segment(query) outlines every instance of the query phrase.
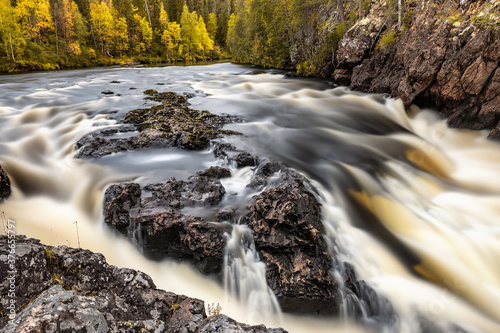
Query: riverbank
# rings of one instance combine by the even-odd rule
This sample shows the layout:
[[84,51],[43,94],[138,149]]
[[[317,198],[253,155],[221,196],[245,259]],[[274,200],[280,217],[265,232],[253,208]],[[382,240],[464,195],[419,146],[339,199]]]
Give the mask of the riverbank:
[[295,69],[298,76],[320,77],[329,79],[352,90],[370,93],[383,93],[402,100],[406,108],[413,104],[438,111],[449,120],[449,124],[453,127],[477,130],[489,130],[490,139],[500,139],[500,49],[499,34],[500,2],[485,0],[477,1],[400,1],[400,8],[396,1],[367,1],[356,3],[344,1],[303,4],[297,1],[289,1],[288,6],[266,4],[269,12],[280,11],[282,16],[261,16],[259,6],[249,6],[248,10],[238,12],[228,34],[228,43],[234,59],[239,62],[274,68]]
[[426,1],[420,4],[410,3],[405,10],[405,20],[399,30],[395,21],[391,27],[384,14],[388,10],[382,5],[372,6],[366,17],[349,29],[339,43],[339,47],[335,55],[337,65],[333,78],[339,84],[345,85],[354,90],[373,93],[386,93],[396,98],[400,98],[407,108],[413,103],[421,107],[427,107],[437,110],[449,119],[449,124],[453,127],[477,130],[490,130],[489,137],[493,139],[500,139],[500,48],[498,20],[500,13],[500,6],[499,2],[479,1],[465,1],[461,7],[458,3]]
[[2,310],[0,316],[0,325],[4,332],[64,332],[68,331],[123,332],[188,332],[197,333],[233,330],[251,332],[286,333],[284,329],[267,329],[264,325],[252,326],[239,323],[220,313],[219,305],[207,305],[201,300],[157,289],[151,278],[143,272],[109,265],[103,255],[79,248],[64,246],[53,247],[42,244],[38,240],[12,234],[12,237],[0,234],[0,256],[10,259],[0,261],[0,293],[2,297]]

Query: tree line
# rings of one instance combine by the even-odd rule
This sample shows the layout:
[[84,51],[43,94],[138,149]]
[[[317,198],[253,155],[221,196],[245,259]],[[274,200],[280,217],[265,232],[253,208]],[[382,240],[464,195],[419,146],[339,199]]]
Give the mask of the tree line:
[[0,71],[8,71],[19,69],[45,69],[116,64],[138,61],[148,63],[159,63],[171,61],[189,61],[220,57],[226,42],[229,17],[234,11],[234,0],[36,0],[0,0]]
[[[227,43],[234,61],[254,64],[267,67],[290,69],[297,69],[299,73],[309,76],[319,76],[330,77],[334,71],[335,55],[339,42],[347,30],[357,22],[365,17],[374,1],[368,0],[239,0],[235,5],[235,11],[231,14],[228,24],[228,36]],[[381,14],[387,18],[385,26],[390,27],[397,23],[397,29],[402,29],[402,21],[405,17],[402,13],[402,8],[405,4],[405,0],[387,0],[384,5],[387,12]],[[411,21],[411,12],[407,12],[406,17]]]

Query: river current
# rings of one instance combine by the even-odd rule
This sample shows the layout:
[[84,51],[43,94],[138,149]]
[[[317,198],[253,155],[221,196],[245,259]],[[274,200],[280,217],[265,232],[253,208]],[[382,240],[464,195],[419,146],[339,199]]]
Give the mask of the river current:
[[[222,312],[240,321],[284,328],[291,332],[422,332],[461,332],[500,332],[500,144],[486,140],[487,133],[452,129],[436,113],[413,106],[406,112],[401,102],[381,95],[368,95],[333,86],[329,81],[285,78],[281,71],[263,70],[221,62],[206,66],[103,68],[0,76],[0,163],[12,179],[13,193],[0,207],[6,218],[16,221],[16,231],[51,245],[69,245],[103,253],[111,264],[140,270],[150,275],[158,288],[203,299],[208,304],[220,304]],[[94,160],[74,159],[76,141],[87,133],[116,123],[107,117],[110,113],[125,112],[155,103],[143,100],[146,89],[195,94],[189,101],[192,108],[240,116],[245,122],[227,125],[228,129],[244,133],[245,137],[231,138],[232,143],[259,156],[281,161],[309,178],[318,191],[329,250],[338,262],[348,261],[354,265],[360,277],[394,305],[398,321],[377,327],[356,323],[347,315],[335,318],[281,314],[265,283],[264,266],[252,249],[247,249],[248,257],[243,259],[248,275],[236,284],[246,290],[238,300],[234,295],[231,267],[227,267],[225,286],[203,277],[188,266],[167,260],[156,262],[145,259],[129,241],[112,233],[103,223],[102,206],[105,188],[112,183],[129,180],[145,184],[174,177],[182,179],[212,165],[221,165],[210,150],[190,152],[174,148],[121,153]],[[228,192],[241,193],[235,200],[248,201],[244,188],[253,170],[247,167],[240,170],[232,169],[233,176],[222,183]],[[243,247],[237,241],[249,229],[239,225],[234,228],[229,247]],[[103,90],[111,90],[115,94],[103,95]]]

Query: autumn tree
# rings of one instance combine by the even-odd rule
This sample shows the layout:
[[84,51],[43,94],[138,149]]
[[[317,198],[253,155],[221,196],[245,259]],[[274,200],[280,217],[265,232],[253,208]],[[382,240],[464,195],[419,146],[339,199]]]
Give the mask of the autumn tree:
[[183,47],[188,58],[189,59],[193,58],[194,54],[199,48],[201,44],[199,29],[198,24],[198,16],[196,12],[190,12],[186,4],[185,6],[184,4],[180,22],[181,28],[181,36]]
[[218,28],[216,14],[212,12],[212,13],[209,14],[208,19],[207,26],[207,30],[211,39],[214,40],[215,40]]
[[96,40],[100,47],[102,54],[110,55],[110,47],[112,43],[112,34],[114,19],[111,10],[111,0],[110,0],[109,5],[103,1],[98,3],[93,1],[90,5],[90,17],[94,33]]
[[114,28],[113,39],[112,43],[114,51],[123,57],[124,52],[129,49],[129,39],[127,21],[125,17],[120,17],[115,14],[113,19],[114,23]]
[[53,30],[53,22],[51,14],[51,8],[49,0],[18,0],[16,9],[17,15],[21,24],[22,30],[27,33],[30,38],[35,41],[45,41],[49,31]]
[[206,26],[203,19],[201,15],[198,17],[198,21],[197,28],[199,35],[199,43],[198,50],[199,50],[204,54],[209,51],[212,51],[214,48],[214,43],[209,34],[206,28]]
[[175,22],[167,22],[167,29],[164,30],[161,39],[162,43],[165,46],[168,60],[172,60],[176,56],[177,56],[181,53],[179,49],[179,45],[181,41],[181,28],[179,24]]
[[134,45],[134,49],[137,53],[144,52],[150,48],[153,37],[153,32],[149,22],[148,18],[141,16],[137,7],[134,6],[132,7],[134,23],[135,27],[133,35],[133,39],[132,41]]
[[10,58],[14,61],[16,60],[16,54],[20,53],[25,41],[21,32],[21,28],[17,21],[16,13],[14,9],[11,5],[9,0],[0,0],[0,40],[4,48],[6,56]]
[[73,53],[71,54],[77,55],[81,54],[81,47],[78,33],[82,27],[78,26],[82,19],[77,5],[74,1],[68,0],[61,0],[54,3],[54,23],[56,35],[56,38],[61,38],[63,42],[63,51]]

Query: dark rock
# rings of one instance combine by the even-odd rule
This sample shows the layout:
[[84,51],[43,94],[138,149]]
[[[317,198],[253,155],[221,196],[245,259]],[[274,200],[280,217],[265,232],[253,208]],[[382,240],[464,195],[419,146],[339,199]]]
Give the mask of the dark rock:
[[355,308],[351,310],[354,317],[361,318],[364,316],[369,317],[371,321],[377,321],[383,324],[394,324],[396,320],[396,316],[392,304],[383,296],[378,293],[364,281],[358,279],[354,267],[345,261],[343,264],[344,268],[343,273],[344,283],[348,296],[351,293],[357,297],[351,302],[351,306]]
[[113,84],[119,84],[122,82],[114,80],[109,83]]
[[211,178],[204,176],[193,176],[186,180],[171,180],[163,183],[151,184],[147,185],[146,189],[151,191],[155,200],[159,205],[168,207],[181,209],[185,207],[198,207],[217,206],[221,201],[225,194],[225,190],[218,178]]
[[243,151],[228,143],[215,142],[213,143],[214,149],[214,155],[218,158],[226,159],[230,162],[235,163],[236,167],[240,168],[248,166],[256,166],[259,162],[258,158],[245,151]]
[[[376,93],[386,93],[401,99],[407,108],[413,103],[423,107],[430,107],[438,110],[448,117],[450,126],[477,130],[484,129],[491,129],[490,138],[498,136],[496,128],[500,120],[500,41],[497,37],[499,28],[483,29],[471,23],[473,20],[453,24],[439,19],[440,15],[429,16],[429,12],[435,12],[430,3],[415,9],[411,26],[407,31],[398,34],[394,45],[376,45],[378,24],[371,25],[365,22],[379,22],[380,6],[374,5],[367,17],[353,26],[340,42],[336,57],[338,63],[335,75],[336,83],[347,85],[350,89]],[[462,13],[463,17],[477,15],[482,6],[465,6],[461,9],[469,11]]]
[[130,87],[129,90],[136,90],[138,88],[132,87]]
[[151,89],[149,89],[143,92],[143,93],[147,95],[153,96],[158,94],[158,91]]
[[219,210],[216,215],[219,222],[234,222],[237,212],[237,207],[228,206]]
[[11,186],[10,179],[1,166],[0,167],[0,204],[5,199],[9,197],[11,193]]
[[196,175],[199,176],[218,179],[226,178],[231,177],[231,173],[229,169],[220,167],[218,166],[213,166],[208,169],[201,171],[197,172]]
[[213,178],[200,175],[193,176],[186,180],[171,180],[163,183],[149,184],[144,188],[151,192],[151,196],[141,199],[142,192],[139,184],[118,184],[112,185],[105,191],[104,212],[105,223],[136,242],[147,257],[157,260],[168,258],[178,261],[189,262],[204,274],[217,275],[221,273],[225,245],[226,241],[223,235],[226,230],[215,224],[205,222],[202,218],[183,214],[179,210],[185,207],[206,207],[219,205],[225,194],[225,190],[217,176],[224,175],[226,169],[220,168],[212,168],[199,173],[204,174],[212,174]]
[[114,92],[109,90],[104,90],[106,91],[102,91],[101,94],[107,95],[111,95],[115,93]]
[[225,242],[222,231],[214,224],[204,222],[202,218],[191,216],[186,216],[175,210],[168,209],[160,212],[152,212],[148,211],[140,212],[131,216],[132,228],[137,228],[145,255],[153,259],[159,260],[165,258],[170,258],[178,261],[191,263],[202,273],[210,275],[217,275],[221,273],[222,267]]
[[[157,289],[149,276],[141,272],[125,268],[118,268],[107,264],[103,256],[86,250],[72,248],[64,246],[54,247],[42,245],[39,241],[20,236],[15,238],[16,243],[15,260],[16,270],[12,272],[7,260],[0,260],[0,281],[1,306],[0,324],[3,328],[3,332],[109,332],[216,332],[212,328],[240,328],[246,332],[285,332],[281,330],[268,330],[262,326],[250,326],[238,323],[225,316],[206,317],[203,301]],[[9,285],[7,278],[14,278],[16,285],[15,308],[16,316],[9,323]],[[0,235],[0,257],[8,257],[8,236]]]
[[333,263],[327,252],[327,247],[322,235],[324,231],[320,216],[320,205],[313,194],[306,189],[305,181],[302,177],[278,163],[267,162],[257,170],[256,176],[262,179],[258,181],[259,185],[277,171],[281,171],[286,174],[287,181],[271,183],[272,179],[267,185],[274,185],[278,187],[269,188],[255,197],[253,202],[242,219],[252,229],[255,245],[261,258],[266,266],[266,276],[269,285],[277,297],[281,306],[284,311],[311,313],[336,313],[338,302],[336,294],[336,285],[330,272]]
[[114,184],[107,188],[105,192],[104,211],[104,220],[106,224],[111,224],[114,228],[123,233],[125,233],[130,224],[130,217],[129,213],[132,208],[137,207],[140,203],[142,191],[139,185],[140,184],[131,183],[127,184]]
[[76,148],[80,149],[75,158],[98,158],[113,153],[152,148],[177,147],[190,150],[199,150],[206,149],[209,145],[211,140],[226,135],[240,134],[232,131],[222,130],[222,126],[228,122],[227,117],[215,115],[209,112],[190,109],[185,98],[172,92],[159,93],[153,90],[148,90],[144,93],[150,95],[145,98],[163,103],[150,108],[134,110],[127,113],[124,122],[141,132],[137,135],[126,138],[110,138],[108,134],[101,130],[90,134],[83,138],[77,143]]
[[240,152],[234,159],[235,162],[237,167],[240,168],[248,166],[256,166],[257,164],[257,158],[247,152]]

